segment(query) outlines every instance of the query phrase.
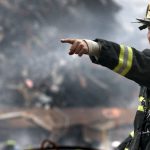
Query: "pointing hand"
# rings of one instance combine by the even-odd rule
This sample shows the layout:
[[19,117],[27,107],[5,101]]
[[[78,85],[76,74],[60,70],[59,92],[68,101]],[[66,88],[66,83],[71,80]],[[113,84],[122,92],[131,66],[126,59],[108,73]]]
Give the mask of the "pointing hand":
[[78,54],[80,56],[82,56],[84,54],[88,54],[89,53],[89,49],[87,44],[84,40],[80,39],[73,39],[67,38],[69,39],[62,39],[61,42],[63,43],[67,43],[71,44],[69,55]]

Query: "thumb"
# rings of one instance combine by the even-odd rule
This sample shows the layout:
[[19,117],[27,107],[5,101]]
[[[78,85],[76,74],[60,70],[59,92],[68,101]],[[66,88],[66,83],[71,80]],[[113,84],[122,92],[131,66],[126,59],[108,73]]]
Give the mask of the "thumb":
[[63,43],[67,43],[72,44],[75,42],[75,39],[61,39],[62,44]]

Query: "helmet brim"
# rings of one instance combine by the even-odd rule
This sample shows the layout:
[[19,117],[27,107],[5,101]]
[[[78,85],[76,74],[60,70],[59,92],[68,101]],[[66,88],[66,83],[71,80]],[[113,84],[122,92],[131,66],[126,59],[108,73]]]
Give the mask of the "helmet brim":
[[139,21],[136,23],[141,23],[142,25],[138,28],[141,30],[145,29],[150,26],[150,19],[146,18],[142,19],[135,19]]

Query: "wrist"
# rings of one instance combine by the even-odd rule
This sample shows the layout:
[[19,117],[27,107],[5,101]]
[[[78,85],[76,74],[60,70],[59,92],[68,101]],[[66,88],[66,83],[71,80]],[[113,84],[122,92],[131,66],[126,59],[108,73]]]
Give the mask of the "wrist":
[[100,47],[98,43],[94,41],[85,39],[84,40],[88,47],[88,53],[90,56],[94,56],[99,57],[100,49]]

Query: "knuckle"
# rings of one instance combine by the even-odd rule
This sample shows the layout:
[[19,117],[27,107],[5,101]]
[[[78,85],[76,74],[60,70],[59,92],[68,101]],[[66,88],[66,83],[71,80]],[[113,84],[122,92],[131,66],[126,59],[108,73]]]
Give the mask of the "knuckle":
[[84,53],[86,50],[86,48],[81,49],[83,50]]
[[76,41],[76,44],[79,45],[80,45],[80,41]]
[[76,51],[75,54],[78,54],[80,52]]
[[80,46],[82,49],[84,47],[83,43],[81,43]]
[[83,54],[83,51],[80,51],[79,53],[80,55]]
[[70,51],[74,51],[74,49],[72,48],[70,48]]

